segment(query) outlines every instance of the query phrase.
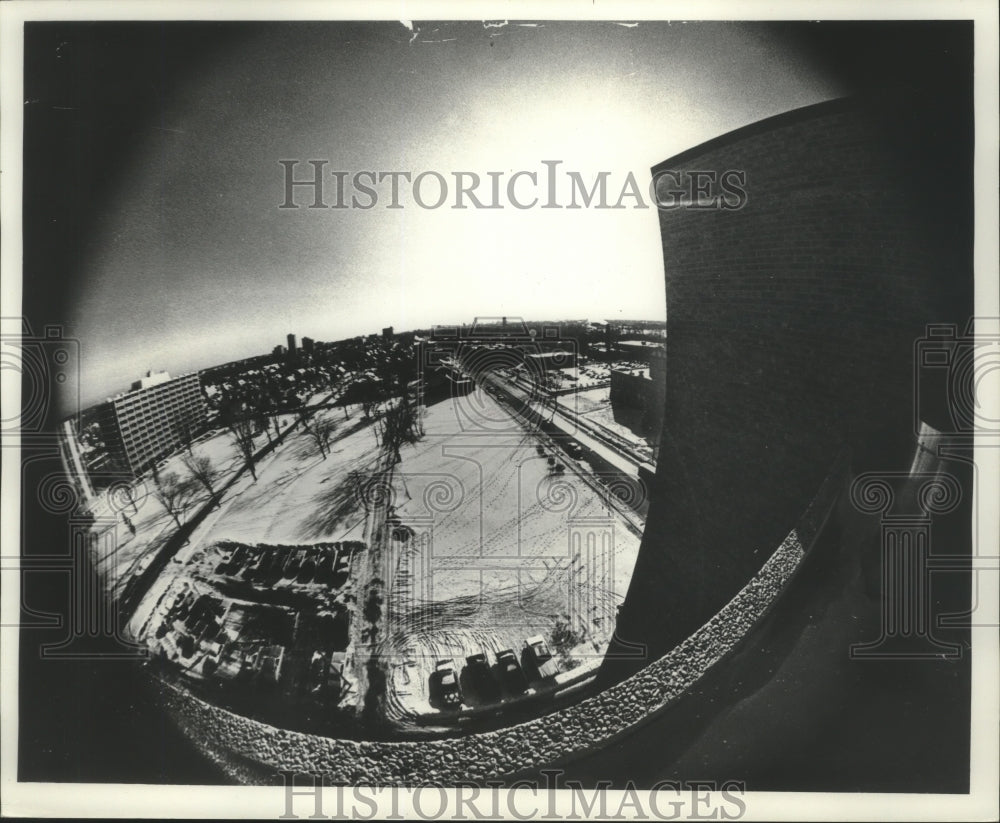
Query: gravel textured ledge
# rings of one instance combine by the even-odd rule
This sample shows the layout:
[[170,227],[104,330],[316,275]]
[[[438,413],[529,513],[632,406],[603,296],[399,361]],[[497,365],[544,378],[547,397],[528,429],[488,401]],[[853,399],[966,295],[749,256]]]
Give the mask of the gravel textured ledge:
[[671,652],[619,684],[569,707],[524,723],[495,731],[442,740],[390,742],[333,739],[275,728],[208,704],[179,687],[163,684],[163,701],[186,734],[232,777],[241,782],[263,782],[256,778],[281,771],[322,774],[327,784],[415,785],[432,781],[448,785],[460,781],[481,781],[539,767],[602,746],[677,698],[738,644],[770,607],[805,556],[797,531],[793,530],[759,571],[738,594],[705,625]]

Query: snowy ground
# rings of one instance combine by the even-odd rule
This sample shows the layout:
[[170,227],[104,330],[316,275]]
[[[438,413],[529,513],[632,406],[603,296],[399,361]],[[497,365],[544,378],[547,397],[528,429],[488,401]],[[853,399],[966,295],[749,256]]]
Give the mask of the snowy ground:
[[[549,637],[557,620],[563,620],[581,640],[563,667],[598,662],[613,629],[616,610],[628,587],[640,542],[586,475],[585,466],[574,472],[568,457],[551,449],[539,455],[537,436],[525,433],[490,395],[478,392],[475,398],[443,401],[426,409],[423,440],[404,447],[395,477],[396,513],[403,529],[385,552],[383,577],[388,595],[387,642],[382,653],[392,664],[389,705],[405,715],[432,712],[426,686],[437,659],[454,658],[460,669],[466,656],[486,650],[492,663],[496,652],[510,647],[519,656],[527,637],[538,634]],[[566,469],[554,474],[548,459],[552,454]],[[483,431],[469,424],[469,418],[488,421]],[[455,402],[476,413],[456,414]],[[509,425],[498,430],[496,421],[506,418]]]
[[[467,708],[481,706],[489,699],[470,688],[464,666],[466,656],[485,651],[492,665],[499,650],[513,649],[532,680],[528,693],[555,688],[557,673],[582,673],[599,665],[632,573],[640,541],[589,474],[589,468],[518,425],[507,405],[478,390],[470,397],[433,404],[423,412],[424,435],[417,443],[404,445],[393,474],[387,538],[371,556],[372,568],[355,568],[358,594],[376,574],[382,580],[384,603],[376,653],[387,674],[386,714],[397,722],[442,712],[428,688],[436,661],[452,657],[463,680]],[[141,604],[131,624],[138,637],[154,629],[159,607],[172,590],[193,580],[193,571],[219,541],[296,546],[366,539],[366,511],[359,482],[378,468],[379,450],[373,425],[357,406],[320,412],[338,423],[326,458],[301,426],[258,465],[256,482],[245,472],[193,534]],[[129,515],[138,533],[113,560],[125,571],[154,554],[176,526],[150,495]],[[241,463],[228,435],[216,434],[195,446],[196,453],[210,454],[227,479]],[[530,672],[522,657],[526,638],[543,634],[556,656],[542,671]],[[369,645],[351,640],[349,670],[363,670]],[[160,473],[183,472],[177,455]],[[365,679],[360,677],[358,699],[364,697]],[[352,632],[364,628],[356,614]],[[556,625],[564,627],[557,644]]]
[[247,486],[228,506],[225,513],[199,533],[199,542],[206,544],[226,539],[244,543],[299,544],[363,539],[364,510],[358,504],[355,485],[350,481],[352,471],[362,473],[373,469],[378,452],[374,433],[357,406],[352,406],[346,419],[341,409],[329,409],[320,414],[337,422],[327,458],[322,457],[315,442],[301,427],[258,468],[258,481]]
[[[144,568],[176,529],[176,523],[153,494],[153,481],[149,477],[132,483],[131,500],[119,491],[114,491],[114,501],[109,501],[107,492],[101,495],[91,509],[97,520],[95,530],[99,535],[92,558],[111,598],[117,600],[125,583]],[[191,446],[195,457],[209,457],[218,472],[217,486],[224,485],[243,462],[227,432],[214,431],[203,436]],[[189,474],[183,464],[183,453],[178,453],[166,460],[158,470],[161,477],[173,474],[183,478]],[[196,510],[208,500],[208,492],[200,488],[181,517],[183,523],[188,512]]]
[[[256,464],[257,481],[246,472],[222,498],[219,505],[192,536],[191,540],[177,555],[171,569],[180,569],[202,549],[225,539],[252,545],[259,543],[296,545],[361,539],[365,513],[357,501],[355,486],[347,481],[351,472],[372,466],[378,451],[370,423],[366,421],[357,405],[346,409],[327,409],[318,414],[337,421],[328,456],[324,460],[314,440],[301,427],[292,432],[284,443]],[[137,558],[150,558],[177,527],[152,495],[138,505],[140,518],[127,509],[138,534],[118,555],[116,562],[120,566]],[[220,432],[204,443],[195,444],[195,454],[210,453],[216,465],[225,467],[219,486],[243,463],[228,435]],[[166,589],[167,581],[163,578],[156,583],[140,609],[145,615]],[[181,455],[175,455],[161,470],[161,476],[173,470],[182,475]],[[282,431],[295,419],[289,415],[282,423]],[[206,502],[208,495],[202,495],[191,508]],[[142,614],[132,621],[137,626],[145,623]],[[257,438],[259,447],[267,443],[263,434]],[[170,569],[161,578],[176,576]]]
[[559,397],[558,402],[569,410],[577,412],[586,420],[606,430],[610,433],[640,448],[647,447],[647,440],[622,423],[615,420],[614,412],[610,402],[610,387],[598,389],[593,389]]
[[610,388],[606,386],[602,388],[590,389],[572,394],[562,395],[557,398],[557,402],[571,411],[575,411],[579,413],[584,414],[598,408],[610,406]]

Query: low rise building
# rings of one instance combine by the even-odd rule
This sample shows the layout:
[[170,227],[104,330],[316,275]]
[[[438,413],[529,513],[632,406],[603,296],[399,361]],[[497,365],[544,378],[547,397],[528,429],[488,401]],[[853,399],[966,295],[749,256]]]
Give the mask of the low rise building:
[[[664,350],[661,346],[659,352],[652,357],[648,367],[638,368],[615,368],[611,369],[610,398],[613,411],[626,417],[632,416],[637,424],[631,428],[640,430],[636,432],[648,438],[657,439],[661,430],[665,406],[666,376],[666,359]],[[629,412],[639,413],[631,416]]]
[[629,339],[627,340],[619,340],[614,345],[620,353],[628,357],[647,362],[665,352],[665,346],[663,342],[654,340],[644,339]]

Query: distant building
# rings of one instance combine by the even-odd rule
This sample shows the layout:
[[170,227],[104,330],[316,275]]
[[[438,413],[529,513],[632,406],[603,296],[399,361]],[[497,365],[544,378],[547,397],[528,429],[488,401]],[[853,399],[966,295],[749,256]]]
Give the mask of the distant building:
[[109,452],[122,466],[136,476],[181,447],[188,436],[201,433],[207,425],[207,405],[201,391],[199,378],[196,373],[172,379],[167,373],[150,374],[134,383],[132,390],[110,399],[98,407],[97,416],[104,442]]
[[449,365],[445,370],[446,377],[450,385],[451,397],[458,397],[471,393],[475,389],[475,384],[467,373],[462,369],[456,365]]
[[382,335],[383,339],[392,339],[394,331],[392,326],[382,328]]
[[610,351],[608,347],[605,343],[589,343],[587,347],[587,355],[590,359],[606,362],[610,361],[614,359],[614,352]]
[[558,370],[576,365],[574,357],[571,352],[557,351],[551,351],[528,354],[525,359],[538,372],[542,372],[550,370]]
[[660,353],[665,351],[665,347],[663,342],[643,339],[629,339],[627,340],[619,340],[614,344],[620,353],[635,359],[649,362]]
[[284,355],[286,350],[285,347],[279,344],[279,345],[275,346],[272,351],[272,355],[276,357],[280,357]]
[[630,417],[629,410],[636,413],[634,419],[637,425],[629,426],[646,437],[656,438],[660,435],[665,407],[666,375],[666,361],[665,352],[661,346],[660,353],[654,354],[648,368],[611,370],[610,398],[612,409],[616,416]]
[[308,337],[302,337],[302,351],[309,354],[313,353],[315,346],[315,342],[312,338]]
[[297,352],[296,341],[296,336],[290,332],[287,336],[287,345],[288,353],[291,357],[295,356]]

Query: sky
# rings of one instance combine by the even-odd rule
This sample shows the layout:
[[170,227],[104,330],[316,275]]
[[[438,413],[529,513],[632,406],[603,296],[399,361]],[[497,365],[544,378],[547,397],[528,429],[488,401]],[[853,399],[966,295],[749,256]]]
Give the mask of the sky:
[[[80,262],[70,328],[82,342],[81,385],[85,403],[115,393],[150,368],[181,372],[268,351],[289,333],[330,341],[391,327],[402,330],[503,315],[533,319],[665,318],[664,274],[657,213],[626,198],[624,209],[516,209],[506,200],[506,182],[516,170],[535,171],[544,197],[544,160],[558,161],[558,202],[569,203],[567,171],[577,171],[588,185],[605,170],[612,204],[630,173],[645,188],[651,167],[685,149],[761,118],[842,95],[842,90],[766,27],[725,24],[508,23],[403,21],[375,23],[274,24],[220,44],[200,70],[169,78],[156,100],[145,100],[115,181],[91,207],[92,235]],[[283,160],[301,160],[294,173],[300,179],[312,173],[305,160],[326,160],[328,171],[439,172],[449,181],[449,195],[441,209],[420,208],[404,181],[400,209],[389,209],[388,181],[376,187],[381,198],[373,209],[280,209],[285,194]],[[455,209],[453,174],[463,170],[481,176],[480,200],[490,200],[487,172],[501,172],[501,209]],[[430,178],[422,189],[424,202],[434,202],[438,187]],[[521,179],[517,197],[532,199],[531,182]],[[308,206],[312,194],[297,188],[295,202]],[[332,175],[323,194],[329,204],[336,198]]]

